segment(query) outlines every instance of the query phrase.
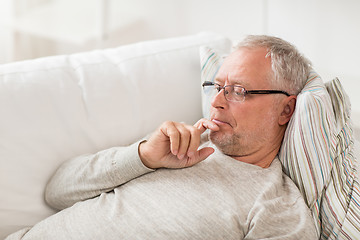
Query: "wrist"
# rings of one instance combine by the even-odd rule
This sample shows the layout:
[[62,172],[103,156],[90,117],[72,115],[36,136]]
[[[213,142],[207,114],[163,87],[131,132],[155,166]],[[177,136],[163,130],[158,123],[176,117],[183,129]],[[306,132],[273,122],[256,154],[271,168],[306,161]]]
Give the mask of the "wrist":
[[150,163],[148,156],[146,153],[146,146],[145,146],[147,142],[147,140],[144,140],[140,142],[138,146],[138,154],[140,159],[145,166],[149,168],[154,169],[154,168]]

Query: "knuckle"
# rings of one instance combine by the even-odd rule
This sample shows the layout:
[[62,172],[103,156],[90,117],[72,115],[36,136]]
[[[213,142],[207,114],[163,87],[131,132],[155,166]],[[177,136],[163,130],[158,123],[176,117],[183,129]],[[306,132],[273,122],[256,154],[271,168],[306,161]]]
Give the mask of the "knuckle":
[[200,134],[200,130],[199,129],[195,127],[191,127],[190,131],[192,132],[190,133],[196,134]]
[[180,134],[178,131],[178,130],[171,128],[173,129],[168,129],[168,134],[175,137],[179,136]]
[[191,135],[189,131],[187,130],[181,130],[181,136],[184,138],[190,138]]
[[188,128],[188,130],[192,137],[198,137],[196,136],[200,135],[200,130],[196,127],[192,126]]
[[174,124],[172,121],[167,121],[163,122],[162,126],[170,126]]

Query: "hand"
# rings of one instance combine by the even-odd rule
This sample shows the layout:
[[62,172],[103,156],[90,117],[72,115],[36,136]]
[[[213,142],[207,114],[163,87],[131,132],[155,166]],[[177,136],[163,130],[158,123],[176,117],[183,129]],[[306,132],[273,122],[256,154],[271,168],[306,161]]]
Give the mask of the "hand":
[[192,166],[205,159],[214,152],[213,148],[208,147],[198,150],[200,143],[200,135],[207,129],[214,131],[218,131],[219,127],[213,122],[207,119],[201,119],[193,126],[175,122],[164,122],[152,135],[149,140],[140,144],[139,149],[139,155],[145,166],[155,169],[158,168],[182,168]]

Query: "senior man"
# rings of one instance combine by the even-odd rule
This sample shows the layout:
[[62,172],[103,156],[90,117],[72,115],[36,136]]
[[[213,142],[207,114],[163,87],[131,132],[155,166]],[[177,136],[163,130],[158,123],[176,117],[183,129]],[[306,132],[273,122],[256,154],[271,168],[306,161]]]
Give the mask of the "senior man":
[[82,156],[65,162],[57,171],[48,184],[46,191],[46,200],[51,206],[63,210],[30,228],[15,233],[9,239],[263,239],[317,239],[317,235],[311,215],[299,191],[292,181],[283,173],[281,163],[277,157],[287,125],[295,109],[296,97],[306,81],[311,64],[290,44],[278,38],[266,36],[249,36],[226,58],[218,73],[214,82],[207,82],[203,84],[204,91],[212,97],[210,119],[201,119],[194,126],[173,122],[165,122],[147,139],[126,147],[118,147],[105,150],[93,155]]

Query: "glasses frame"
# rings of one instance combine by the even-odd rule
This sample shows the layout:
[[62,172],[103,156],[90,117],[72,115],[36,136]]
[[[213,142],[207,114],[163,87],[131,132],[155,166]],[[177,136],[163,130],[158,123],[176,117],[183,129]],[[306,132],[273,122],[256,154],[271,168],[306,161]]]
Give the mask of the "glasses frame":
[[216,83],[208,81],[204,81],[202,85],[203,89],[207,86],[217,86],[216,89],[218,90],[218,94],[223,88],[225,99],[228,101],[237,102],[241,102],[244,100],[240,101],[232,100],[228,100],[225,89],[227,87],[238,87],[243,89],[244,94],[244,98],[245,100],[246,94],[283,94],[287,96],[291,96],[290,94],[285,91],[279,90],[247,90],[243,87],[239,85],[227,85],[223,86],[223,87]]

